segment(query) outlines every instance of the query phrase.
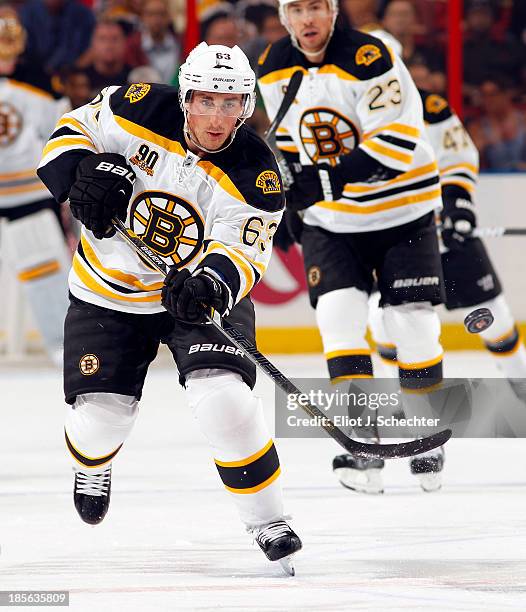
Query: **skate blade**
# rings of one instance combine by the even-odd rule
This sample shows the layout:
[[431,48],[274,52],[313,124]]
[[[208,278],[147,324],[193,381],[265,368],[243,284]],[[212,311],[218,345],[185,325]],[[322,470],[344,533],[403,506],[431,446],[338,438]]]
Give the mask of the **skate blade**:
[[383,494],[384,492],[381,469],[377,468],[372,468],[365,470],[358,470],[351,468],[339,468],[334,471],[339,481],[344,487],[360,493],[371,494]]
[[430,473],[426,474],[421,474],[417,475],[419,482],[421,487],[424,492],[434,492],[440,490],[442,485],[440,473]]
[[287,556],[282,558],[278,560],[278,562],[282,568],[285,573],[290,576],[295,576],[295,569],[291,556]]

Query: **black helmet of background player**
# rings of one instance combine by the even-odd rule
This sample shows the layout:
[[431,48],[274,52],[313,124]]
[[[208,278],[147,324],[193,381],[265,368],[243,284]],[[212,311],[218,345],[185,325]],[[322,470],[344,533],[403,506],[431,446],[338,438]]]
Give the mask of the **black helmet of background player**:
[[[185,117],[185,134],[194,146],[207,153],[217,153],[227,148],[233,140],[237,130],[247,118],[251,116],[255,107],[255,75],[244,52],[237,45],[232,48],[221,45],[209,45],[202,41],[190,54],[185,63],[180,67],[179,76],[179,101]],[[225,142],[217,149],[209,149],[199,141],[189,128],[188,119],[188,114],[200,114],[205,115],[218,113],[229,118],[236,118],[235,124]],[[209,110],[205,107],[196,110],[194,103],[195,92],[206,92],[212,94],[225,96],[225,102],[218,110],[212,103]],[[228,96],[241,95],[240,104],[233,104],[228,101]]]
[[14,64],[19,56],[24,52],[26,44],[26,32],[21,23],[15,10],[6,6],[0,9],[0,62],[5,65],[10,63]]
[[[293,45],[309,59],[314,58],[325,52],[333,33],[338,13],[338,0],[279,0],[279,10],[280,20],[289,33]],[[313,21],[312,32],[308,32],[308,22]],[[297,21],[302,22],[295,25]],[[310,19],[306,17],[310,14]],[[309,39],[311,36],[312,43]]]

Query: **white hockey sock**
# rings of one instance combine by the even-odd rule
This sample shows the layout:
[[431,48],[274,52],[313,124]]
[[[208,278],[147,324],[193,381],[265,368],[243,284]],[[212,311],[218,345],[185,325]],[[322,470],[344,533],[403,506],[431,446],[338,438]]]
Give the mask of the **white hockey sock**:
[[90,393],[77,396],[75,403],[67,407],[65,425],[66,444],[73,459],[74,469],[88,472],[100,471],[108,466],[120,449],[132,430],[138,411],[138,403],[136,397],[109,393]]
[[283,509],[279,461],[273,441],[268,431],[260,403],[239,375],[225,370],[197,370],[187,376],[186,388],[188,400],[194,415],[210,444],[214,460],[222,481],[234,500],[242,521],[249,527],[263,525],[283,517]]
[[480,333],[486,347],[491,354],[500,370],[504,373],[507,378],[513,379],[526,378],[526,351],[514,319],[503,295],[499,296],[487,302],[477,305],[477,308],[489,308],[494,317],[494,323],[485,331]]

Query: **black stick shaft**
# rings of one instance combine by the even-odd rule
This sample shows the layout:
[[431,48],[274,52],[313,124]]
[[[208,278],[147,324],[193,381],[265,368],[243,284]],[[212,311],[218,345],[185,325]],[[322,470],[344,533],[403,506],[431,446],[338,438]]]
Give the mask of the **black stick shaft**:
[[[316,406],[308,402],[297,402],[298,406],[312,417],[316,417],[320,426],[347,451],[357,457],[395,458],[412,456],[442,446],[451,436],[451,430],[447,429],[429,437],[398,444],[372,444],[362,443],[352,439],[339,428]],[[297,398],[301,394],[300,390],[249,341],[239,330],[224,320],[221,325],[208,315],[208,321],[224,336],[231,340],[238,349],[242,350],[246,357],[270,377],[275,384],[284,392]],[[153,266],[165,277],[170,267],[156,254],[130,229],[126,228],[120,220],[113,218],[113,223],[116,230],[134,249],[145,262]]]

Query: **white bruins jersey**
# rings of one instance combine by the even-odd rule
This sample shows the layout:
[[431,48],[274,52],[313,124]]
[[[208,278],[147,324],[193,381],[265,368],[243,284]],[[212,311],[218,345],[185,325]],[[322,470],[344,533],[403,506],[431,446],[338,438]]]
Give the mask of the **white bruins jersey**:
[[456,187],[456,193],[467,199],[472,200],[477,182],[479,166],[479,155],[477,149],[459,118],[452,110],[446,100],[439,95],[420,90],[424,111],[424,118],[428,137],[436,154],[440,173],[442,188]]
[[58,118],[58,105],[51,95],[37,87],[13,79],[2,77],[0,81],[0,208],[8,208],[26,204],[51,197],[49,192],[35,173],[42,154],[42,150],[50,135]]
[[365,157],[370,178],[365,182],[349,180],[340,199],[336,201],[321,201],[305,210],[304,222],[334,232],[359,232],[380,230],[410,222],[441,206],[441,195],[436,158],[426,136],[420,96],[405,66],[379,39],[355,30],[347,32],[336,30],[328,46],[323,64],[314,66],[292,44],[288,36],[265,50],[260,59],[258,82],[270,119],[276,114],[291,74],[300,69],[305,75],[295,100],[277,132],[277,144],[289,161],[299,161],[304,165],[324,163],[337,165],[340,156],[349,155],[358,147],[361,151],[361,163]]
[[[279,173],[272,153],[265,143],[245,125],[240,127],[232,144],[224,151],[201,159],[187,151],[183,131],[184,118],[179,106],[177,90],[168,86],[139,83],[126,87],[108,87],[93,102],[62,116],[44,150],[38,173],[58,201],[65,201],[74,182],[77,165],[85,156],[102,152],[120,153],[127,158],[137,175],[129,208],[127,223],[139,237],[169,265],[194,270],[197,266],[208,267],[217,272],[230,287],[235,302],[246,296],[265,271],[271,255],[272,237],[281,218],[284,201]],[[81,240],[73,261],[69,282],[72,294],[87,302],[130,313],[152,313],[164,311],[161,303],[162,275],[143,262],[119,234],[98,241],[87,228],[82,228]]]

